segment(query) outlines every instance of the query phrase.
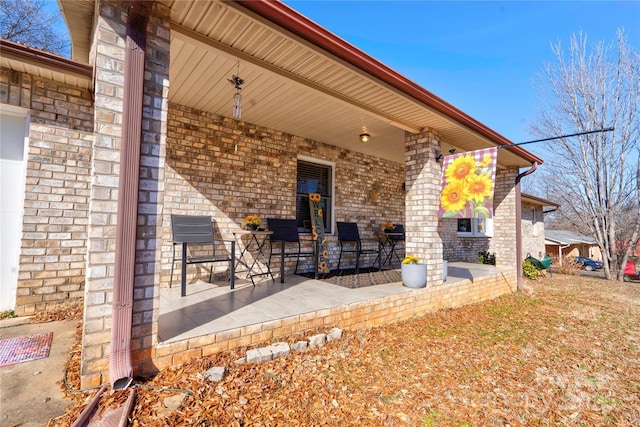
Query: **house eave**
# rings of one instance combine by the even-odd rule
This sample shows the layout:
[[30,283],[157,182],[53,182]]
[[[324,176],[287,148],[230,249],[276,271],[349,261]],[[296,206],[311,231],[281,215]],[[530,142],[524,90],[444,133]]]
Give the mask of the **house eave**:
[[39,77],[88,89],[91,87],[93,71],[92,67],[54,54],[0,38],[0,65],[11,70],[27,73]]
[[248,1],[234,0],[235,3],[258,14],[285,29],[360,69],[430,107],[500,146],[510,145],[507,149],[531,163],[543,164],[543,160],[522,148],[518,146],[512,146],[513,142],[478,121],[400,74],[304,16],[280,1]]

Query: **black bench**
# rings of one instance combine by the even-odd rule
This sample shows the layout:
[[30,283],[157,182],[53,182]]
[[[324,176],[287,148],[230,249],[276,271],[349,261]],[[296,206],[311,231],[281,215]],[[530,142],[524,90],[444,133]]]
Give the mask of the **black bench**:
[[[234,290],[235,278],[235,241],[217,240],[214,237],[213,221],[211,216],[178,215],[172,214],[171,218],[173,254],[170,283],[171,288],[175,262],[180,260],[182,269],[181,296],[186,296],[186,266],[189,264],[194,264],[224,262],[230,262],[230,287]],[[196,244],[201,246],[203,253],[202,255],[194,256],[188,254],[187,248],[189,244]],[[230,244],[230,252],[222,254],[216,254],[216,243]],[[176,245],[182,244],[182,253],[180,258],[176,258]],[[212,279],[213,267],[211,267],[210,271],[209,282]]]

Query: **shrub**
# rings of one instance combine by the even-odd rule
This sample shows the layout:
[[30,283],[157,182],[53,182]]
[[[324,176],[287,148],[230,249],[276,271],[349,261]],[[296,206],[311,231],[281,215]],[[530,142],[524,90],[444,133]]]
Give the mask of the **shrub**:
[[490,253],[487,251],[482,251],[478,253],[478,262],[482,264],[496,265],[496,262],[495,253]]
[[554,264],[554,271],[557,271],[559,273],[569,275],[577,275],[580,270],[581,270],[582,266],[581,264],[575,262],[575,259],[567,258],[563,261],[562,265],[558,265]]
[[540,272],[533,263],[527,260],[525,260],[522,265],[523,271],[523,275],[529,279],[534,280],[535,280],[540,276]]

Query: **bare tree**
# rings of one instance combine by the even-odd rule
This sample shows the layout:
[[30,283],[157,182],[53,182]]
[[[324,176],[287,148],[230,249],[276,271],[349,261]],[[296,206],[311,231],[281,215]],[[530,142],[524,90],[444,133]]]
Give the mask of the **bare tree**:
[[70,45],[63,22],[59,13],[47,13],[44,0],[0,0],[0,37],[12,41],[69,57]]
[[640,58],[637,51],[628,46],[623,30],[618,30],[616,42],[609,45],[599,42],[589,47],[586,35],[580,33],[571,37],[568,52],[564,51],[560,43],[551,46],[556,62],[546,65],[537,86],[544,106],[530,130],[543,138],[614,127],[614,131],[596,133],[551,141],[545,145],[552,157],[545,159],[545,182],[554,196],[554,200],[561,203],[565,218],[595,238],[603,256],[604,271],[607,279],[623,277],[619,272],[624,257],[618,239],[621,235],[636,236],[640,225],[638,215],[624,215],[632,205],[638,213],[638,201],[633,198],[639,191],[634,169],[637,168],[640,133]]

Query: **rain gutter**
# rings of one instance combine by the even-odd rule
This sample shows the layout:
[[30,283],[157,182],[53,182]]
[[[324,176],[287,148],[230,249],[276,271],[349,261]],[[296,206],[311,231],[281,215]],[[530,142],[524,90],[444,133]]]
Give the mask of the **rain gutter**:
[[522,269],[523,258],[522,255],[522,217],[521,194],[521,190],[520,185],[521,179],[528,175],[533,173],[537,169],[538,163],[534,162],[531,168],[520,174],[515,178],[516,200],[516,250],[517,284],[517,289],[521,291],[523,290],[524,281]]
[[508,145],[508,150],[532,163],[544,163],[541,159],[517,145],[513,145],[511,141],[425,89],[319,25],[280,1],[246,1],[234,0],[236,4],[270,21],[288,31],[317,46],[398,90],[421,102],[501,146]]
[[59,72],[65,72],[69,74],[91,79],[93,74],[93,69],[90,65],[86,65],[57,55],[4,39],[0,39],[0,48],[1,56],[6,59],[14,59],[24,63],[28,63]]
[[116,390],[127,388],[133,380],[133,371],[131,363],[130,347],[132,328],[133,296],[135,271],[140,158],[146,42],[146,32],[148,19],[153,2],[137,1],[130,4],[126,26],[126,41],[121,145],[120,152],[120,169],[116,235],[115,268],[113,292],[111,339],[109,361],[109,375],[112,388]]

